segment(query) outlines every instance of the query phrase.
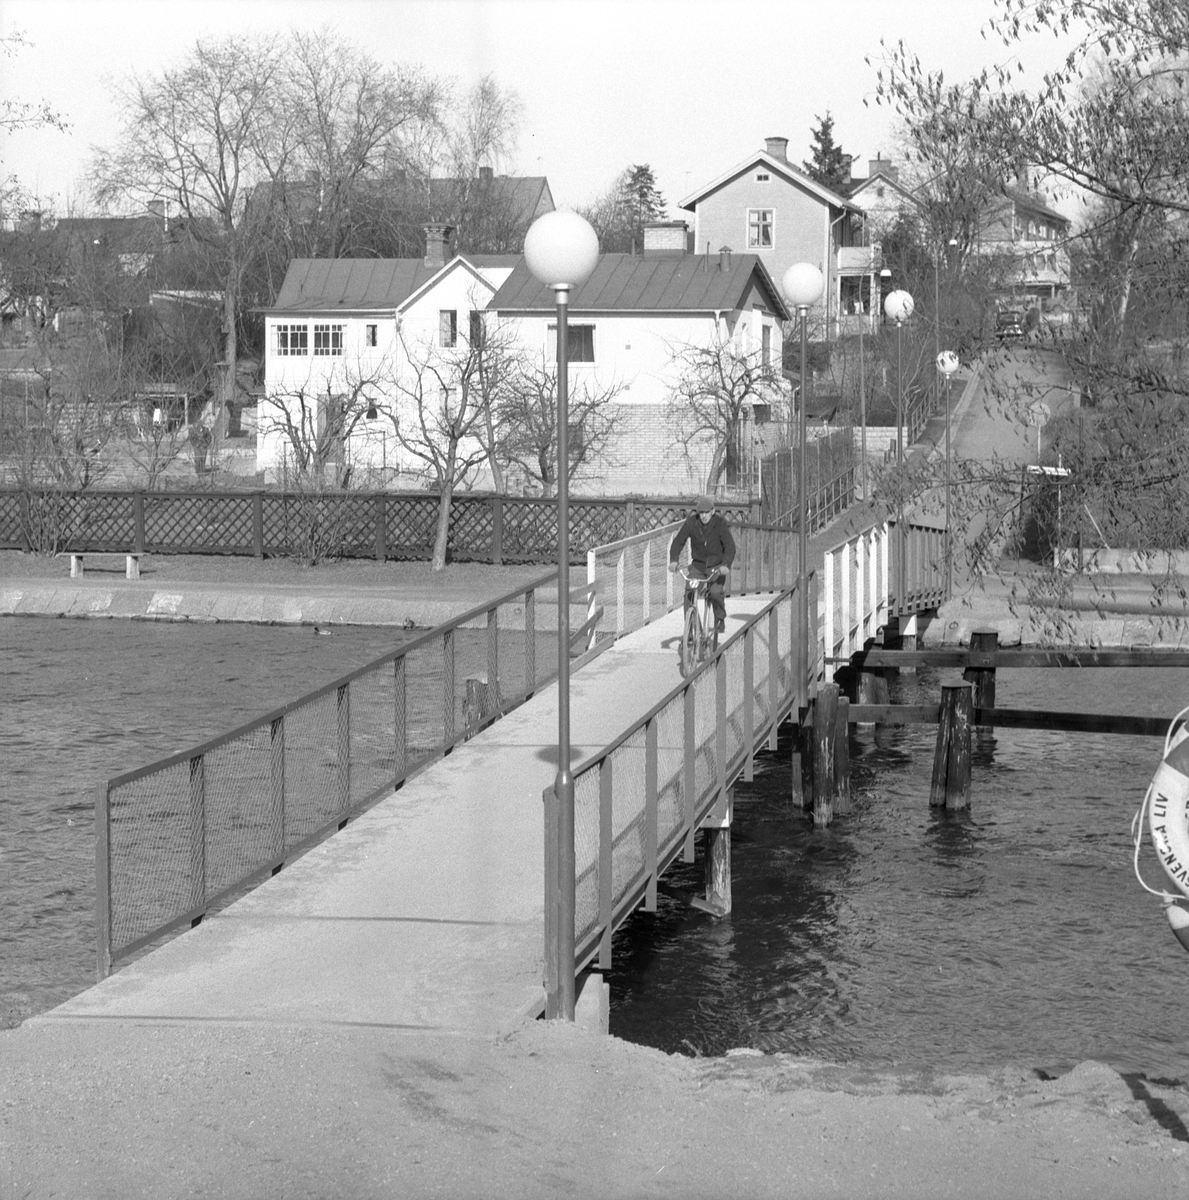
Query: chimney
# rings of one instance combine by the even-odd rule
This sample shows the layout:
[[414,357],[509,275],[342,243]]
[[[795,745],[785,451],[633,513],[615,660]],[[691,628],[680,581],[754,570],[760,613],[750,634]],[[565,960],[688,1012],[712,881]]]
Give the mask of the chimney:
[[445,265],[449,237],[453,230],[451,226],[441,223],[432,223],[424,226],[426,238],[426,250],[424,262],[425,266],[437,268]]
[[771,156],[779,160],[787,162],[788,138],[782,137],[770,137],[765,139],[765,150]]
[[643,232],[643,256],[647,258],[668,258],[685,256],[688,240],[688,227],[685,221],[656,222],[645,224]]
[[489,188],[493,179],[493,168],[490,166],[480,166],[478,172],[478,183],[481,188]]
[[868,161],[868,177],[873,177],[877,174],[881,174],[890,181],[894,182],[898,181],[898,167],[894,166],[891,160],[883,160],[881,156],[877,153],[877,159]]
[[731,261],[732,251],[731,247],[724,245],[719,249],[719,270],[725,273],[731,269]]

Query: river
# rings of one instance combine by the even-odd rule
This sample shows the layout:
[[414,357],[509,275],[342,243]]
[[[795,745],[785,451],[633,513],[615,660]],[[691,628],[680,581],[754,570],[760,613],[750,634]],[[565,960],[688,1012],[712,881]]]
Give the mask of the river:
[[[883,1066],[963,1072],[1013,1062],[1054,1073],[1089,1057],[1153,1076],[1189,1077],[1189,1057],[1169,1003],[1189,978],[1189,959],[1170,934],[1158,903],[1132,877],[1129,823],[1160,756],[1157,739],[1013,730],[976,731],[971,810],[950,815],[928,807],[934,729],[902,727],[857,733],[851,747],[855,810],[821,831],[789,804],[788,748],[760,757],[754,784],[739,786],[732,840],[734,911],[720,922],[663,896],[657,914],[637,913],[616,937],[611,981],[613,1034],[675,1052],[712,1055],[739,1046]],[[101,780],[217,734],[378,656],[406,635],[394,629],[336,628],[333,638],[314,637],[308,628],[0,618],[0,748],[5,766],[0,792],[0,1026],[10,1026],[80,991],[94,979],[92,789]],[[1169,715],[1189,700],[1189,681],[1177,670],[1000,671],[996,697],[1003,706]],[[893,683],[893,699],[920,703],[957,673],[921,671]],[[700,887],[699,863],[669,878],[679,887]],[[1148,878],[1161,878],[1149,856]]]

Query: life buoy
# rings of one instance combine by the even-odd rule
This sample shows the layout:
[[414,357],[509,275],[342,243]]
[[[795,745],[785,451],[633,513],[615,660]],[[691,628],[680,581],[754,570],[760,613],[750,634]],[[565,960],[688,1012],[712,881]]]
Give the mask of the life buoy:
[[[1164,755],[1149,787],[1147,799],[1149,833],[1155,850],[1167,877],[1182,895],[1189,896],[1189,728],[1181,723],[1167,740]],[[1166,915],[1174,934],[1185,949],[1189,951],[1189,912],[1175,904],[1171,895],[1164,898]]]

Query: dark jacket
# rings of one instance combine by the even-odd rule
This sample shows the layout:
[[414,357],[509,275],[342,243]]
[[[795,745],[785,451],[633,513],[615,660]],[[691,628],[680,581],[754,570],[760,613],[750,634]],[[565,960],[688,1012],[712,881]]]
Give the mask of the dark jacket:
[[720,565],[731,566],[737,550],[726,520],[716,511],[704,525],[695,512],[689,514],[671,543],[669,561],[676,563],[686,542],[690,543],[692,565],[704,571],[708,571]]

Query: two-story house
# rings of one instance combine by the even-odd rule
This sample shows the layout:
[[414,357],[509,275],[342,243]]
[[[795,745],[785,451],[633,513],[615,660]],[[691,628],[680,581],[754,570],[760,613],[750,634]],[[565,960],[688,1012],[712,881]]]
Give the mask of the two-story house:
[[878,265],[872,247],[864,244],[861,208],[812,179],[788,159],[788,138],[768,137],[764,147],[681,200],[679,207],[695,214],[694,244],[697,250],[712,253],[724,247],[756,256],[779,287],[788,268],[796,262],[808,262],[821,269],[826,283],[821,301],[811,313],[816,336],[835,337],[839,332],[839,314],[849,310],[853,315],[856,298],[867,297],[867,308],[878,285]]
[[1070,286],[1070,262],[1067,247],[1071,221],[1037,196],[1008,185],[1001,195],[988,202],[979,226],[976,250],[982,254],[999,256],[1007,263],[1006,298],[1015,303],[1047,309]]

